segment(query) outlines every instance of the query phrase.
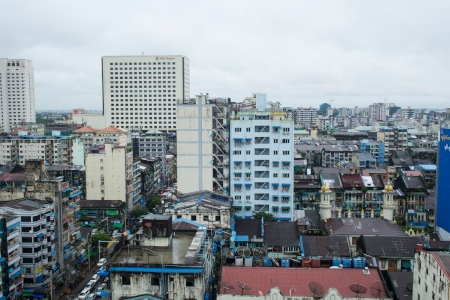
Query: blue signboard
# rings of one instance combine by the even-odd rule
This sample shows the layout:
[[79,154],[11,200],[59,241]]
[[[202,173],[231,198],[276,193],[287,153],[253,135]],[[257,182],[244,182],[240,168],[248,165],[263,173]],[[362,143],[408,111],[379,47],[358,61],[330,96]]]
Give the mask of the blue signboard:
[[438,190],[436,208],[436,226],[441,228],[450,233],[450,129],[440,128],[440,137],[438,153]]

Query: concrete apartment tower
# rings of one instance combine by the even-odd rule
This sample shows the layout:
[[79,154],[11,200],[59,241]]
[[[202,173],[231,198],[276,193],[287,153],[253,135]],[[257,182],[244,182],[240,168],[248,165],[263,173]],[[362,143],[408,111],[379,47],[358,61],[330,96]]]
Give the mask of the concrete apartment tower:
[[270,213],[279,221],[291,221],[293,216],[293,177],[294,138],[293,133],[294,123],[286,111],[267,101],[267,94],[257,93],[245,101],[234,106],[230,122],[230,194],[233,198],[233,205],[236,217],[243,218],[252,218],[253,213],[260,211]]
[[178,101],[177,108],[177,120],[178,124],[177,135],[177,165],[178,191],[182,193],[188,193],[205,190],[228,193],[229,155],[229,133],[228,124],[230,116],[230,98],[210,98],[206,95],[202,95],[192,99],[182,99]]
[[146,131],[154,129],[162,131],[175,131],[177,127],[176,107],[178,99],[189,98],[189,59],[181,55],[173,55],[151,56],[142,55],[138,56],[106,56],[102,57],[103,91],[103,104],[105,124],[130,130],[142,130]]
[[105,143],[105,144],[90,148],[85,157],[86,165],[86,182],[89,182],[86,186],[86,200],[120,200],[126,203],[128,211],[132,209],[134,203],[133,198],[133,160],[131,148],[111,143]]
[[34,81],[34,72],[32,60],[22,59],[14,59],[0,58],[0,132],[10,132],[12,124],[19,124],[23,122],[35,122],[35,104]]

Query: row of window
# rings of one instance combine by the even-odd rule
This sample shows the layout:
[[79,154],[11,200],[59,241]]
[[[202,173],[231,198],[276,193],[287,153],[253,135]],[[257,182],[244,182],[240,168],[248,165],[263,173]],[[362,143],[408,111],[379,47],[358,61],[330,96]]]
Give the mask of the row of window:
[[[258,125],[260,126],[255,126],[255,132],[269,132],[269,125],[262,125],[264,126]],[[273,126],[273,132],[279,132],[280,126]],[[238,127],[235,127],[234,130],[236,132],[242,132],[242,128]],[[290,132],[290,128],[288,127],[286,127],[281,131],[286,132]],[[245,130],[245,132],[251,132],[251,127],[246,127]]]
[[116,63],[110,62],[110,65],[148,65],[167,65],[165,64],[170,65],[170,64],[175,65],[175,62],[156,62],[137,62],[114,62]]
[[[254,149],[255,151],[254,155],[270,155],[270,153],[269,149]],[[234,150],[233,153],[235,155],[241,155],[243,151],[239,150]],[[288,150],[283,150],[282,153],[282,155],[290,155],[290,151]],[[247,150],[245,151],[246,155],[251,155],[251,150]],[[273,155],[278,155],[279,153],[279,151],[278,150],[274,150],[273,153]]]

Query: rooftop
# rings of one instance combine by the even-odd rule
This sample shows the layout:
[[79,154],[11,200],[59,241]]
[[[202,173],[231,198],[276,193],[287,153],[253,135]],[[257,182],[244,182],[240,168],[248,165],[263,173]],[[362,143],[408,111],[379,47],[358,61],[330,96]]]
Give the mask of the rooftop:
[[414,273],[412,272],[388,272],[388,275],[393,287],[395,294],[396,298],[400,300],[411,300],[412,298],[412,293],[413,279]]
[[[362,269],[357,269],[301,268],[280,268],[258,267],[246,267],[224,266],[222,269],[222,279],[220,287],[219,294],[241,295],[241,294],[257,296],[261,293],[264,295],[268,294],[271,288],[278,287],[283,295],[290,295],[296,297],[306,297],[321,296],[326,293],[332,288],[336,289],[344,298],[352,298],[356,297],[356,293],[349,288],[352,284],[358,283],[366,288],[366,293],[359,293],[358,297],[363,298],[387,298],[388,296],[379,274],[376,269],[371,269],[366,275]],[[242,285],[245,283],[247,289],[241,289],[238,284]],[[225,290],[224,285],[231,287]],[[310,290],[316,290],[316,295]]]
[[397,236],[405,236],[405,234],[401,227],[387,220],[383,219],[371,219],[361,218],[357,219],[349,218],[329,218],[326,223],[326,229],[329,233],[332,229],[332,235],[354,235]]
[[315,236],[303,235],[302,238],[304,249],[304,256],[330,256],[351,257],[351,251],[350,246],[348,240],[345,236]]
[[264,238],[264,242],[268,247],[275,246],[294,246],[294,247],[299,245],[299,236],[297,232],[297,227],[296,222],[265,222],[264,230],[265,230]]
[[172,245],[169,249],[153,247],[131,246],[130,247],[124,246],[121,249],[114,257],[110,264],[115,266],[120,265],[131,265],[160,266],[163,264],[173,264],[184,265],[186,254],[193,240],[193,234],[182,233],[184,234],[177,234],[172,240]]

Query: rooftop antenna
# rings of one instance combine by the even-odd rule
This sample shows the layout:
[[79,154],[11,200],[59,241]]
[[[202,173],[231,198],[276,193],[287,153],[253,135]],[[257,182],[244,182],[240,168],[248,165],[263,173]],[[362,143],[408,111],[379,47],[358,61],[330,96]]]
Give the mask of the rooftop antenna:
[[245,282],[236,282],[237,285],[240,289],[241,287],[241,297],[244,293],[244,290],[251,290],[251,287]]
[[385,298],[386,296],[383,284],[381,281],[374,281],[370,286],[369,290],[372,296],[374,297],[381,298]]
[[229,284],[226,282],[221,282],[220,286],[224,289],[224,294],[227,294],[227,290],[230,290],[235,288],[230,284]]

